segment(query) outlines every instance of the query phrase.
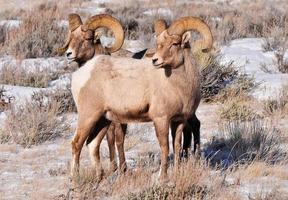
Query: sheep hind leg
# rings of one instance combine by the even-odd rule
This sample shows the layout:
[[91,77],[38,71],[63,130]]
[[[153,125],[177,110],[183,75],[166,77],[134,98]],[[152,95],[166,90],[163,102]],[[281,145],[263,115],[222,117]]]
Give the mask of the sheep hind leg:
[[[190,126],[193,133],[194,148],[193,149],[194,155],[197,157],[195,158],[200,158],[201,151],[200,150],[200,130],[201,124],[199,120],[195,114],[190,118],[189,117],[188,122]],[[191,139],[190,140],[191,142]]]
[[153,121],[154,123],[155,128],[158,141],[160,146],[161,152],[161,157],[160,176],[160,182],[163,183],[167,182],[168,180],[167,169],[168,171],[168,163],[169,145],[169,123],[167,119],[160,118]]
[[176,132],[174,144],[175,153],[174,156],[174,177],[177,174],[179,166],[180,160],[181,146],[182,138],[182,134],[184,126],[184,123],[179,122],[176,127]]
[[115,123],[111,123],[109,127],[106,135],[107,139],[108,147],[109,147],[110,163],[110,171],[113,172],[117,170],[117,164],[115,158],[115,139],[116,129],[116,125]]
[[124,141],[127,128],[127,124],[116,124],[115,131],[116,139],[116,143],[119,159],[119,167],[120,173],[122,173],[126,171],[127,167],[125,156],[124,147]]

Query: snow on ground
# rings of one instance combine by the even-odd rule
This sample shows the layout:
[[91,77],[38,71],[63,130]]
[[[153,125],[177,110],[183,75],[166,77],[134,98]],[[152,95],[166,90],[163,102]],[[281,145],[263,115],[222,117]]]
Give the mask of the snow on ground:
[[173,15],[172,11],[169,9],[163,8],[160,8],[156,9],[150,9],[148,10],[143,12],[144,15],[154,16],[155,15],[159,15],[167,17],[172,17]]
[[13,28],[18,28],[22,22],[20,21],[22,20],[1,20],[0,22],[0,26],[4,26],[10,29]]
[[19,60],[15,59],[11,56],[2,56],[4,57],[0,57],[0,69],[5,66],[18,66],[21,68],[31,72],[36,71],[36,72],[41,71],[56,72],[66,67],[66,62],[64,58],[65,57],[61,57],[41,58],[34,58]]
[[[37,198],[40,193],[45,198],[52,198],[59,194],[65,194],[68,189],[68,168],[71,154],[70,149],[70,140],[73,134],[73,130],[64,138],[60,138],[52,142],[47,142],[38,146],[26,149],[18,145],[1,145],[0,164],[0,179],[1,183],[0,192],[0,196],[4,195],[9,199]],[[279,73],[273,62],[274,56],[273,52],[262,52],[263,39],[252,38],[233,40],[228,46],[224,46],[220,49],[223,56],[223,62],[227,62],[231,60],[235,61],[236,66],[243,66],[242,71],[255,77],[256,81],[262,81],[263,83],[260,88],[252,94],[258,98],[263,98],[267,95],[275,96],[274,92],[278,91],[281,86],[288,81],[287,74],[283,74]],[[150,123],[141,125],[129,125],[128,130],[127,141],[131,137],[139,132],[141,144],[136,144],[126,151],[126,156],[129,167],[133,167],[136,161],[141,158],[146,159],[145,155],[154,154],[154,160],[159,162],[159,145],[152,124]],[[0,57],[0,68],[7,63],[17,64],[26,69],[31,71],[36,70],[46,70],[55,72],[64,68],[65,64],[64,58],[48,58],[26,59],[21,62],[17,61],[10,56]],[[213,133],[218,129],[218,119],[216,111],[219,105],[207,104],[202,103],[197,111],[197,115],[201,121],[201,143],[204,144],[213,137]],[[14,96],[18,102],[26,98],[30,98],[33,92],[42,90],[53,89],[70,83],[69,75],[62,75],[56,80],[51,82],[48,88],[36,88],[6,85],[7,93]],[[144,44],[138,41],[125,41],[124,47],[132,52],[136,52],[145,48]],[[245,196],[251,194],[250,185],[259,192],[259,188],[253,187],[257,184],[248,183],[241,186],[240,191]],[[84,148],[81,160],[81,166],[91,166],[86,148]],[[104,141],[101,146],[101,154],[107,161],[108,155],[107,143]],[[273,73],[266,73],[261,70],[261,63],[267,64]],[[5,113],[0,113],[0,119],[5,119]],[[72,116],[72,120],[75,128],[76,116]],[[287,190],[287,181],[281,186]],[[170,153],[173,149],[170,143]],[[106,39],[108,44],[111,39]],[[269,89],[263,90],[269,86]],[[17,190],[17,196],[14,195]],[[46,188],[49,184],[49,189]],[[229,165],[229,159],[227,164]]]
[[[288,74],[280,73],[275,64],[276,59],[274,53],[275,52],[263,52],[264,39],[258,38],[246,38],[244,39],[240,39],[234,40],[227,46],[223,46],[221,49],[221,53],[223,54],[223,58],[222,62],[225,63],[230,61],[234,61],[235,66],[241,67],[240,70],[245,73],[254,77],[256,82],[262,83],[261,84],[258,89],[255,90],[252,94],[255,98],[260,99],[276,98],[279,91],[283,85],[288,84]],[[266,65],[271,72],[271,73],[264,72],[260,67]]]

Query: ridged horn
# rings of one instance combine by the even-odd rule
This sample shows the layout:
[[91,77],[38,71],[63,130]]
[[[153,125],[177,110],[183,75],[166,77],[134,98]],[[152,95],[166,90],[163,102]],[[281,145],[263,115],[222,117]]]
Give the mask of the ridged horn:
[[106,14],[101,14],[90,17],[87,21],[86,21],[82,29],[83,30],[93,30],[93,31],[100,27],[105,27],[113,31],[113,32],[115,39],[114,43],[111,48],[107,48],[108,52],[112,53],[119,50],[122,46],[124,41],[124,31],[120,22],[115,18],[110,15]]
[[63,46],[57,49],[57,51],[59,55],[63,55],[67,49],[69,45],[71,38],[71,32],[69,31],[67,38]]
[[181,18],[172,23],[172,24],[168,29],[167,31],[169,35],[178,35],[182,36],[186,31],[193,30],[197,31],[202,35],[203,39],[201,42],[202,44],[202,50],[203,52],[207,52],[212,48],[213,42],[213,37],[210,29],[208,25],[203,21],[199,18],[195,17],[184,17],[182,18]]
[[162,33],[163,31],[167,29],[167,24],[165,20],[163,19],[159,19],[155,21],[154,24],[154,29],[156,36],[156,37]]
[[73,31],[79,27],[79,26],[83,24],[81,18],[78,14],[72,13],[68,15],[69,26],[69,30],[72,31]]

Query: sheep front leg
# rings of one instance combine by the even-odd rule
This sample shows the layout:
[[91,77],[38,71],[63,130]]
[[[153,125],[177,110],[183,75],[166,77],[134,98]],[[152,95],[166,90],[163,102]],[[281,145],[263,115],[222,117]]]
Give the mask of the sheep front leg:
[[168,163],[169,145],[169,123],[167,119],[160,118],[160,119],[155,120],[153,121],[154,123],[156,133],[161,150],[161,157],[160,176],[160,182],[163,183],[167,182],[168,180],[167,171],[168,167]]
[[179,167],[180,157],[181,150],[182,134],[184,126],[184,123],[178,123],[177,125],[175,138],[174,145],[175,154],[174,155],[174,174],[176,174]]
[[91,131],[92,131],[95,124],[95,120],[99,119],[100,118],[96,116],[94,117],[85,118],[80,115],[79,116],[79,117],[75,134],[73,139],[71,143],[72,148],[72,152],[71,171],[71,175],[72,177],[79,174],[79,164],[80,156],[83,145],[85,141],[88,137]]

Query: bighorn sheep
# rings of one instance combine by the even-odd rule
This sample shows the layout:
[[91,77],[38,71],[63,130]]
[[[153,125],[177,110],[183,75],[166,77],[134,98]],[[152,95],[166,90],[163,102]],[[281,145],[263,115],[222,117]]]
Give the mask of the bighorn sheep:
[[[70,57],[81,62],[84,65],[72,75],[72,83],[71,87],[73,96],[77,106],[79,118],[76,132],[72,141],[72,163],[71,170],[72,174],[77,173],[79,169],[79,159],[82,147],[85,141],[93,130],[96,134],[95,143],[94,161],[97,175],[101,176],[101,168],[99,150],[100,144],[111,122],[112,121],[121,123],[153,121],[161,150],[161,167],[160,178],[163,182],[167,177],[167,159],[169,151],[168,138],[168,134],[169,124],[172,123],[176,131],[174,147],[175,149],[175,168],[178,166],[182,132],[185,124],[188,119],[193,117],[200,101],[200,80],[199,71],[195,61],[191,55],[189,43],[189,35],[184,33],[190,30],[195,30],[200,32],[204,38],[203,43],[203,51],[207,51],[211,49],[213,40],[211,32],[208,26],[204,22],[197,18],[191,17],[186,17],[175,21],[168,29],[164,26],[160,29],[156,30],[157,38],[157,47],[156,52],[152,60],[153,64],[148,59],[138,60],[130,58],[115,58],[104,55],[95,55],[95,51],[93,45],[85,45],[86,51],[91,53],[79,53],[81,47],[77,46],[75,42],[70,41],[66,56],[73,55]],[[84,32],[100,26],[99,23],[87,23],[81,28]]]
[[[66,56],[69,63],[75,61],[79,64],[79,68],[87,59],[86,56],[92,55],[109,54],[115,52],[120,49],[123,43],[124,39],[124,32],[121,25],[119,21],[111,16],[106,14],[98,15],[92,17],[83,25],[81,18],[78,14],[69,14],[68,21],[69,19],[69,32],[68,37],[65,43],[62,47],[58,49],[59,54],[63,54],[66,50],[67,52]],[[126,130],[127,125],[123,124],[115,123],[111,123],[107,131],[107,139],[109,148],[110,158],[110,166],[111,170],[116,170],[117,166],[115,160],[115,135],[116,137],[116,144],[119,156],[119,164],[121,170],[125,170],[126,166],[124,150],[124,138]],[[94,31],[98,28],[97,26],[101,27],[103,26],[112,30],[115,36],[116,40],[115,44],[110,48],[104,48],[101,44],[100,40],[93,41],[95,40]],[[76,46],[78,47],[77,55],[70,54],[67,50],[69,45],[73,47]],[[89,145],[89,150],[92,157],[93,157],[94,147],[91,145]],[[93,138],[93,132],[87,140],[87,145],[91,142]],[[91,28],[91,23],[99,23],[96,26]],[[90,48],[94,46],[94,49]],[[75,101],[75,102],[77,106],[77,101]]]

